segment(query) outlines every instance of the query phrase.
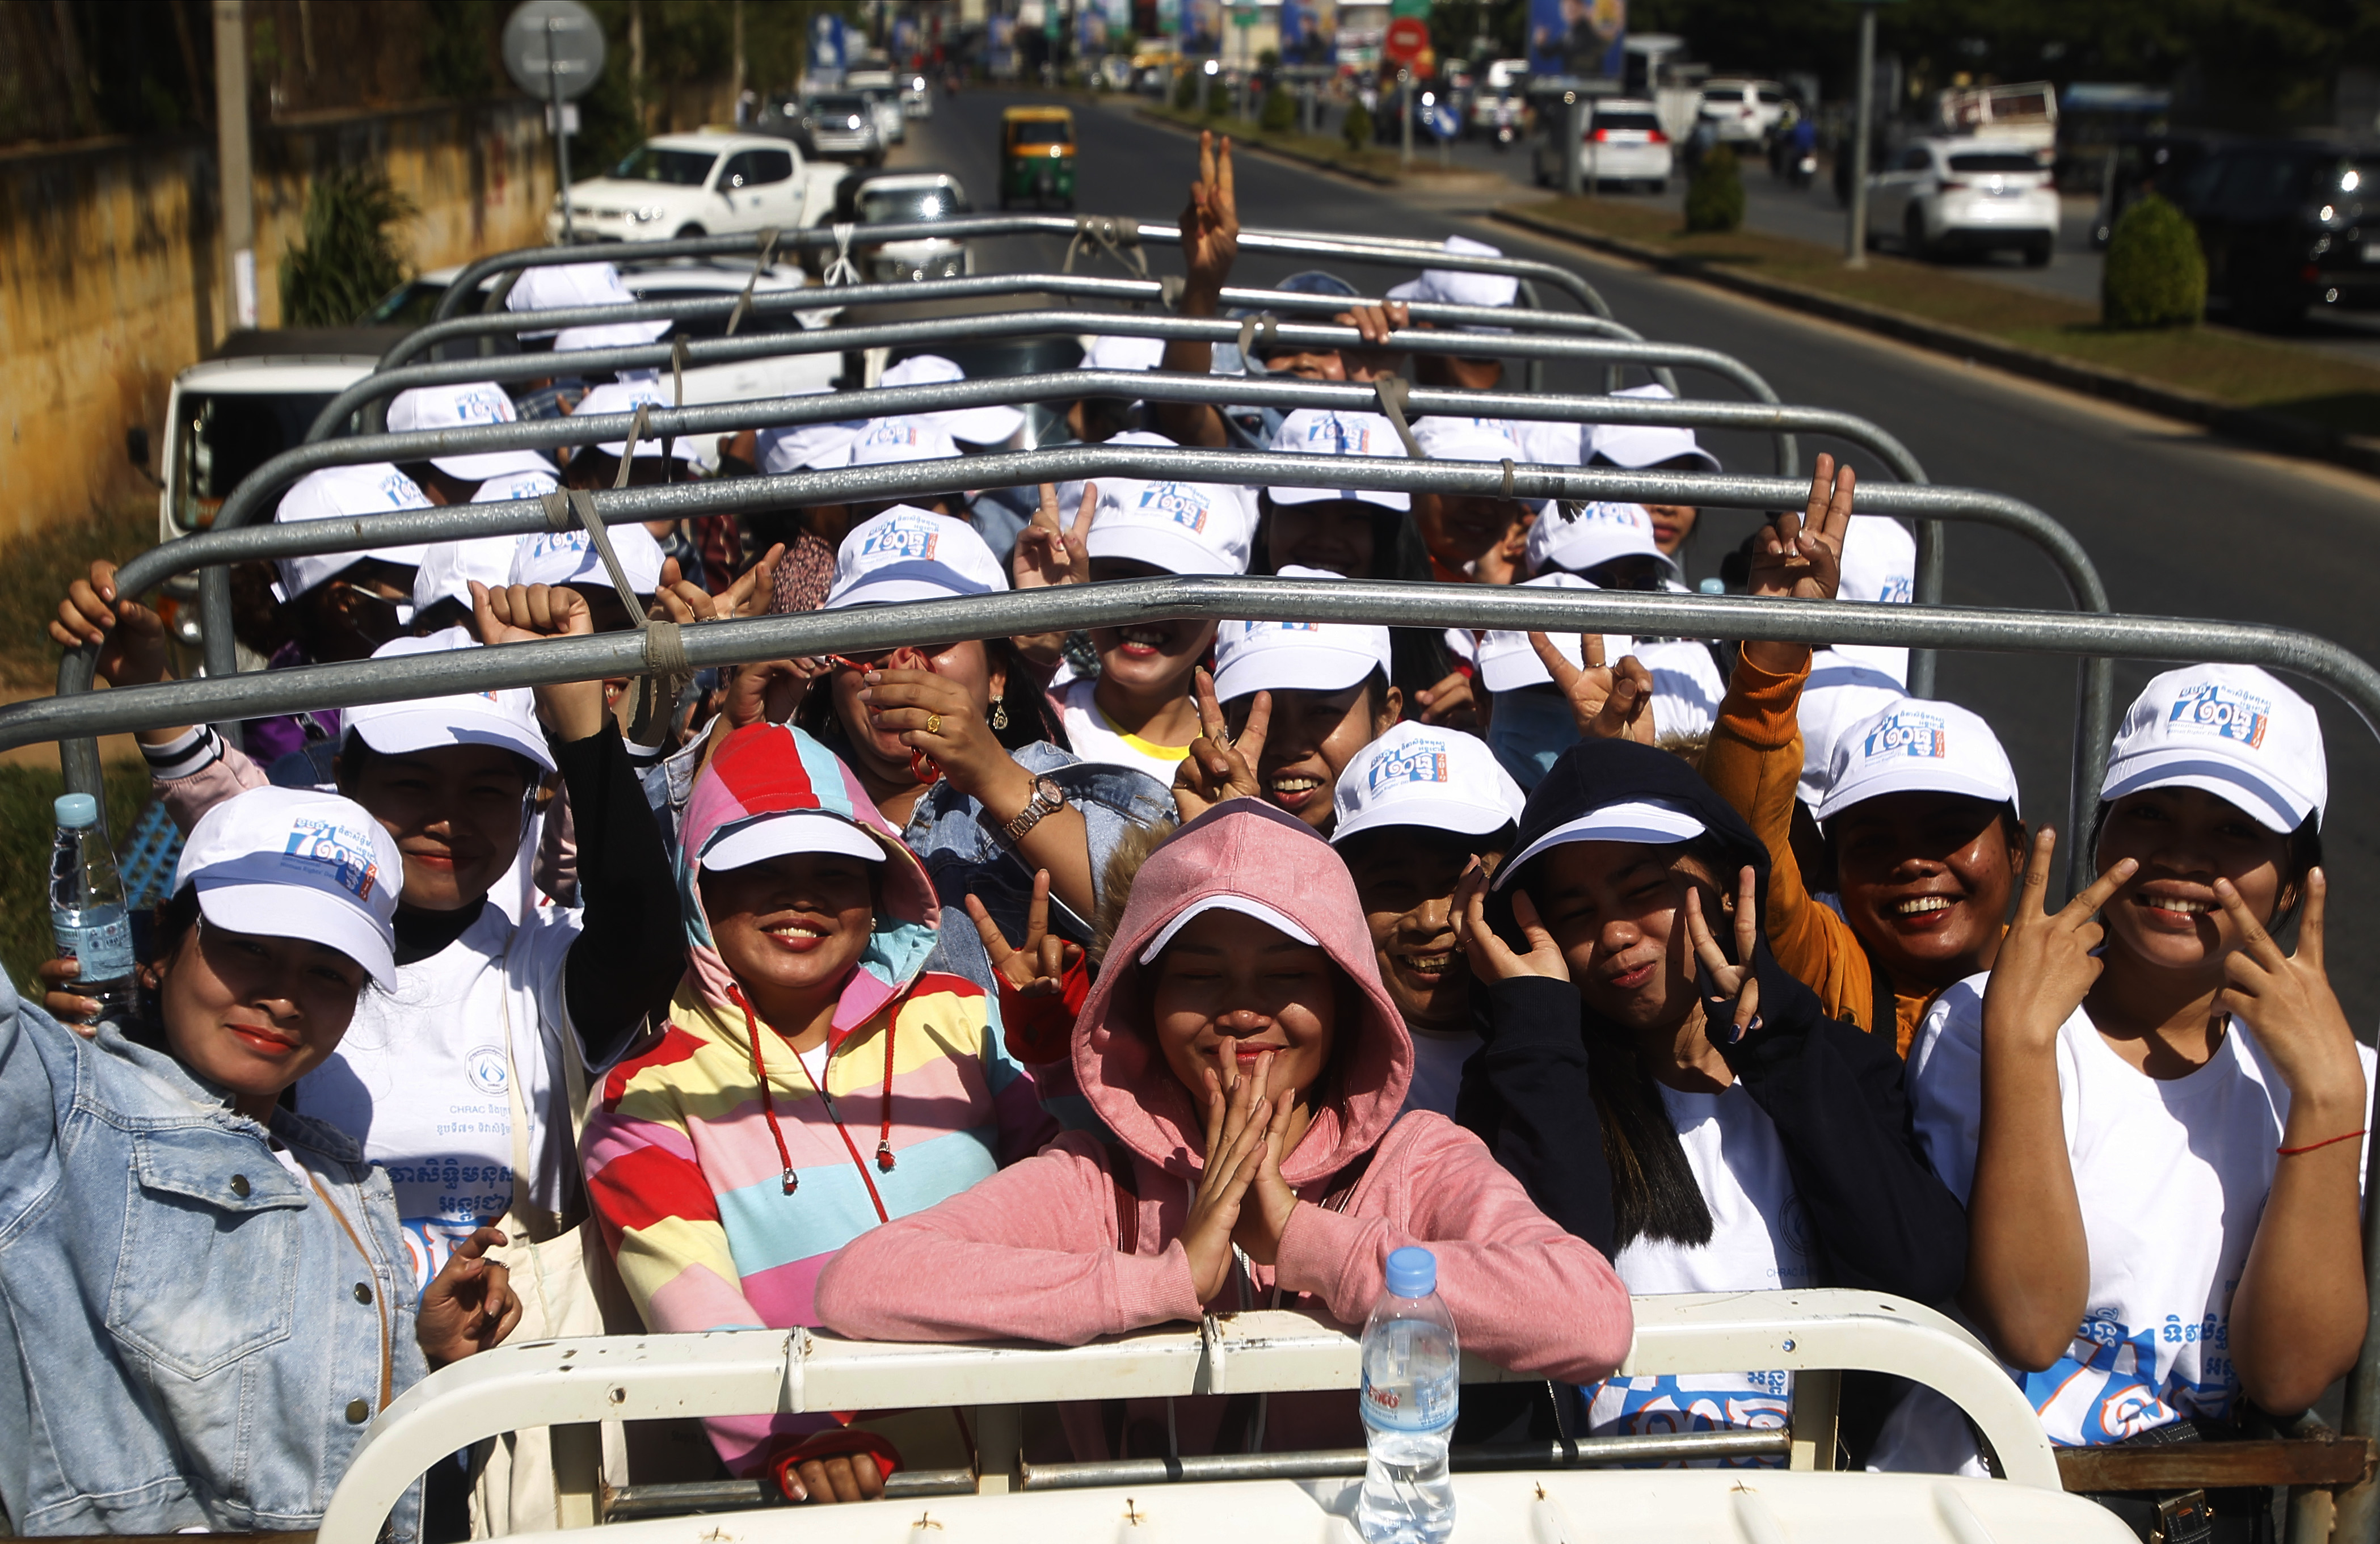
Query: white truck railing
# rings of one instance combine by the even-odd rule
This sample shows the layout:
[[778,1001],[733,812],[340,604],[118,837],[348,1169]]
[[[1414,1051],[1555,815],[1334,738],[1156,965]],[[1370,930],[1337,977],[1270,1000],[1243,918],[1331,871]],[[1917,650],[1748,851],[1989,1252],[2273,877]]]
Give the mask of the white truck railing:
[[[372,1544],[395,1504],[427,1468],[463,1447],[509,1430],[552,1427],[565,1528],[597,1522],[596,1423],[751,1414],[976,1406],[977,1491],[997,1493],[1018,1488],[1020,1404],[1357,1387],[1359,1342],[1346,1328],[1293,1311],[1257,1311],[1208,1318],[1197,1329],[1150,1332],[1074,1348],[856,1343],[805,1330],[586,1338],[498,1347],[432,1374],[381,1413],[322,1518],[318,1544]],[[1634,1342],[1617,1375],[1796,1370],[1791,1467],[1834,1466],[1833,1370],[1895,1373],[1935,1389],[1963,1409],[1992,1446],[2010,1482],[2058,1490],[2058,1468],[2038,1417],[1983,1344],[1941,1314],[1887,1295],[1829,1290],[1637,1297]],[[1512,1381],[1513,1375],[1466,1356],[1464,1382]]]

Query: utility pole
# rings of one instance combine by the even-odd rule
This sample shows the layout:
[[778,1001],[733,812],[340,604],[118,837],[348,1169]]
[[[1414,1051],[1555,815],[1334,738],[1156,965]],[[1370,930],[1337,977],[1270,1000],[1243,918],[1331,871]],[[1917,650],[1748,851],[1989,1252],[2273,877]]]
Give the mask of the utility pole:
[[1855,125],[1852,154],[1845,265],[1855,270],[1866,267],[1869,156],[1872,134],[1876,6],[1872,0],[1860,6]]
[[212,0],[216,82],[216,106],[221,234],[228,280],[228,318],[231,328],[254,328],[259,319],[249,99],[248,45],[243,0]]
[[630,90],[632,108],[639,136],[649,133],[650,128],[646,117],[644,94],[645,63],[644,37],[640,0],[630,0],[628,36],[630,54]]
[[747,62],[743,0],[732,0],[731,10],[733,68],[733,81],[731,116],[740,128],[745,122],[743,100],[747,78]]

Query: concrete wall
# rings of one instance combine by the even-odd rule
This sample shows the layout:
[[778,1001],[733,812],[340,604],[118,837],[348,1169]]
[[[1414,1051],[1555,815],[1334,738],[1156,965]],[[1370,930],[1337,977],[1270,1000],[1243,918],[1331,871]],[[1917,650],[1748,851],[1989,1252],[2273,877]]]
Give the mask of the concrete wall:
[[[101,141],[0,153],[0,545],[18,535],[155,496],[124,457],[126,429],[143,424],[158,444],[172,377],[223,336],[229,307],[216,226],[216,176],[212,140]],[[510,103],[309,115],[255,127],[254,146],[260,319],[267,327],[279,323],[278,265],[283,251],[300,235],[307,190],[316,171],[346,164],[378,164],[419,210],[399,235],[407,263],[416,270],[462,262],[485,252],[540,243],[553,188],[551,149],[536,105]]]

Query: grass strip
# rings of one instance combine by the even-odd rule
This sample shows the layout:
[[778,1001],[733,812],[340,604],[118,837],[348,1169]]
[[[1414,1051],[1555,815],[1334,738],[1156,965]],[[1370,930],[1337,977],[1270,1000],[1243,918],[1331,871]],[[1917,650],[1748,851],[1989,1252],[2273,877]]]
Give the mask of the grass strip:
[[107,558],[120,565],[154,544],[157,515],[155,504],[142,501],[108,511],[92,511],[81,519],[62,519],[0,546],[0,681],[44,689],[55,680],[58,650],[45,630],[72,580],[86,574],[93,559]]

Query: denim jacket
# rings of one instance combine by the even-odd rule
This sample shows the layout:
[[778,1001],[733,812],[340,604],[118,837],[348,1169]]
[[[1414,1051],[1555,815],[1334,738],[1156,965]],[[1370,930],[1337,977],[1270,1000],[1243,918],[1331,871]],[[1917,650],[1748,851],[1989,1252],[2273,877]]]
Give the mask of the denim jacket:
[[[301,1182],[274,1155],[265,1127],[237,1113],[170,1057],[127,1041],[111,1027],[88,1041],[29,1003],[0,980],[0,1495],[16,1533],[154,1535],[194,1530],[277,1532],[314,1529],[380,1407],[426,1373],[416,1337],[413,1279],[389,1181],[345,1136],[286,1111],[275,1111],[269,1131],[310,1174]],[[418,1488],[391,1519],[396,1544],[419,1533]]]

